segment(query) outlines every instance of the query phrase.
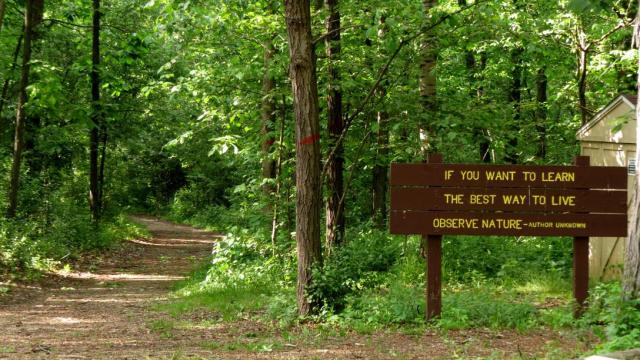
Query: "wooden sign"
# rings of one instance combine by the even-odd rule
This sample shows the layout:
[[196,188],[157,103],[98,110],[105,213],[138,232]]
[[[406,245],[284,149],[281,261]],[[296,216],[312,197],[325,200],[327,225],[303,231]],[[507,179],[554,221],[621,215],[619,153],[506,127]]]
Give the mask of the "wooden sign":
[[625,167],[532,166],[486,165],[431,164],[391,164],[391,232],[395,234],[421,234],[442,235],[447,234],[476,235],[589,236],[626,236],[627,188],[627,176]]
[[417,163],[413,164],[392,164],[390,186],[429,186],[491,188],[507,188],[511,187],[520,188],[534,187],[539,188],[582,188],[615,189],[626,190],[627,179],[625,167],[607,167],[547,166],[503,165],[453,164],[428,163]]
[[412,164],[391,164],[391,205],[390,228],[392,234],[422,234],[427,254],[426,288],[427,320],[441,315],[441,245],[442,235],[573,236],[574,296],[578,305],[576,315],[583,311],[588,293],[588,266],[589,236],[627,236],[627,173],[625,167],[590,167],[588,157],[576,157],[575,166],[534,166],[512,165],[443,164],[441,154],[432,154],[428,163]]
[[424,212],[402,212],[394,211],[391,215],[391,234],[417,234],[452,235],[461,234],[469,235],[540,236],[626,236],[627,219],[625,214],[525,214],[503,213],[479,213],[439,212],[434,211]]

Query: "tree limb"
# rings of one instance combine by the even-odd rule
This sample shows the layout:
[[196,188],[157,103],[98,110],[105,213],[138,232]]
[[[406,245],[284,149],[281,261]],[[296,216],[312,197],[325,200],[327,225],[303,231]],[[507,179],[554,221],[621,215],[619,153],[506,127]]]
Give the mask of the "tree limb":
[[[381,69],[379,70],[377,79],[373,86],[370,89],[365,97],[356,108],[356,110],[349,116],[345,120],[345,125],[343,131],[336,141],[327,158],[330,159],[334,156],[336,150],[343,141],[354,119],[365,109],[386,76],[392,63],[397,57],[402,49],[407,45],[434,29],[448,19],[456,15],[487,1],[489,0],[484,0],[482,1],[478,1],[468,6],[462,8],[454,12],[444,15],[434,22],[423,28],[416,33],[400,41],[398,46]],[[324,177],[328,169],[328,162],[325,162],[320,176]]]

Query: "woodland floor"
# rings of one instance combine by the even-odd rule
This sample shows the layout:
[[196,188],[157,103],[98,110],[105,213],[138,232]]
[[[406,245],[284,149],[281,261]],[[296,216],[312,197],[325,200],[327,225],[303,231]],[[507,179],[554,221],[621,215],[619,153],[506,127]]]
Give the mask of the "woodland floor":
[[0,297],[0,358],[17,359],[138,359],[142,358],[267,359],[384,359],[391,358],[410,359],[493,358],[571,358],[586,348],[571,335],[547,329],[525,332],[478,329],[442,332],[427,330],[417,334],[404,334],[397,330],[365,334],[348,333],[335,334],[319,331],[312,325],[300,325],[283,333],[274,326],[251,320],[224,322],[206,313],[189,314],[192,321],[210,318],[199,326],[171,327],[163,330],[162,324],[171,324],[169,315],[157,310],[156,304],[167,300],[173,283],[185,276],[208,256],[217,235],[200,230],[147,217],[135,217],[137,221],[147,226],[153,236],[149,239],[126,242],[119,249],[99,257],[84,259],[78,270],[65,275],[49,276],[38,285],[13,285],[9,294]]

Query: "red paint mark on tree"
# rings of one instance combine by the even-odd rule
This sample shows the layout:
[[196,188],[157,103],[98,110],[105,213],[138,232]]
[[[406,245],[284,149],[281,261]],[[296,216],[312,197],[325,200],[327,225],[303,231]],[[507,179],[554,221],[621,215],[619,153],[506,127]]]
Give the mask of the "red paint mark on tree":
[[304,145],[309,145],[314,143],[320,140],[320,134],[318,133],[302,138],[299,142],[299,144]]

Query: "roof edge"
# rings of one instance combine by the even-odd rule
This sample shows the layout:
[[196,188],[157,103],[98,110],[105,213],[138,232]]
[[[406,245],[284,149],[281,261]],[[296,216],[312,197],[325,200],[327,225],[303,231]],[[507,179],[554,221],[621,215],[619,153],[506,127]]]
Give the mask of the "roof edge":
[[620,94],[615,98],[601,110],[588,122],[579,128],[576,132],[576,138],[581,141],[585,134],[585,133],[595,126],[595,124],[602,120],[606,114],[607,114],[620,103],[624,103],[633,109],[637,108],[635,103],[634,105],[629,99],[626,94]]

